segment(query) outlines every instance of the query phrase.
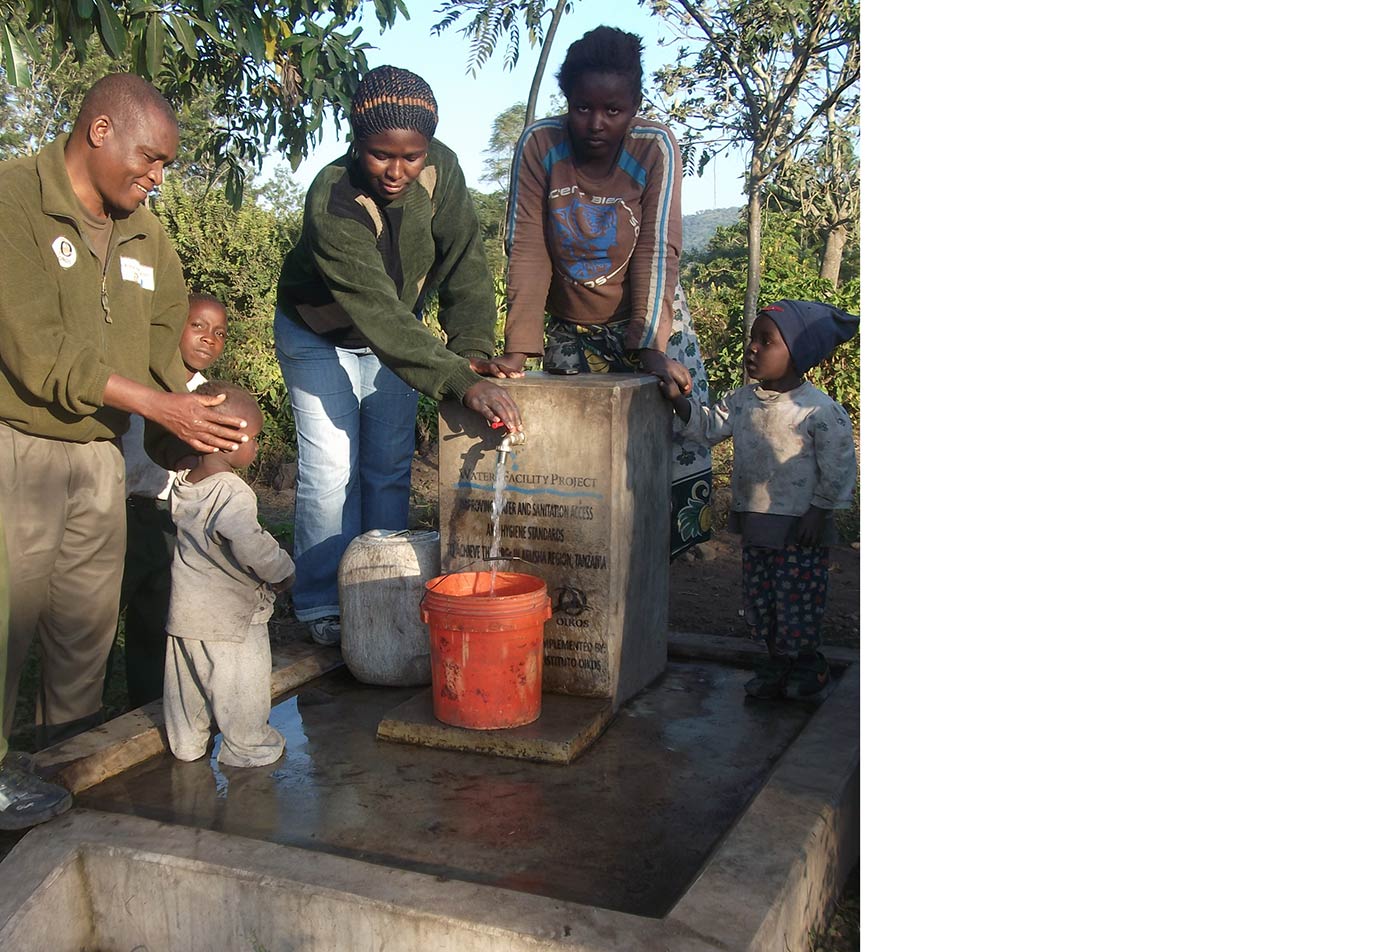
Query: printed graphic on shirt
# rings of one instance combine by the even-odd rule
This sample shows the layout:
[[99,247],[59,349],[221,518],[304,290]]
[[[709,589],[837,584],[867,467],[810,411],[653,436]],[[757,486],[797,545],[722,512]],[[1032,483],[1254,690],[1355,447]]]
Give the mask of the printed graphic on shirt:
[[77,262],[76,248],[68,238],[61,236],[53,241],[52,248],[60,265],[63,269],[69,269]]
[[621,198],[591,197],[574,186],[550,192],[550,218],[555,244],[559,252],[556,263],[568,278],[587,287],[602,285],[625,270],[636,245],[639,225],[636,215]]
[[154,271],[153,267],[142,264],[138,259],[122,256],[120,260],[121,275],[123,280],[138,284],[141,288],[153,291],[155,288]]

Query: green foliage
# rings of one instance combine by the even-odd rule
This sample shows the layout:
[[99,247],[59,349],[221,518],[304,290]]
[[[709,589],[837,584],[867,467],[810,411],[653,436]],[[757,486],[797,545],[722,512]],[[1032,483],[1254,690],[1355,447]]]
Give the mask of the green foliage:
[[560,21],[574,6],[573,0],[443,0],[437,11],[443,18],[431,28],[434,35],[440,35],[453,27],[468,40],[467,75],[475,75],[494,54],[502,37],[506,40],[505,67],[512,71],[518,63],[521,46],[522,29],[530,47],[540,47],[528,99],[520,111],[525,124],[534,120],[541,85],[553,41]]
[[857,0],[813,0],[809,4],[780,0],[643,0],[654,12],[667,20],[678,33],[675,63],[654,73],[664,101],[665,119],[682,132],[682,147],[688,164],[703,170],[712,156],[743,142],[753,162],[747,189],[752,193],[782,167],[793,149],[807,140],[821,114],[852,96],[859,77],[859,5]]
[[525,125],[525,103],[519,101],[497,115],[493,121],[491,134],[485,154],[483,175],[499,192],[509,189],[511,168],[515,149]]
[[294,179],[290,170],[284,165],[278,165],[271,176],[264,182],[253,187],[252,192],[255,201],[261,206],[287,222],[289,226],[299,228],[305,199],[305,189]]
[[235,210],[225,195],[171,174],[161,188],[155,208],[182,261],[189,291],[211,294],[224,303],[229,313],[230,334],[224,354],[207,375],[230,381],[254,393],[264,414],[262,448],[253,477],[269,472],[295,453],[295,432],[286,389],[275,355],[273,333],[276,286],[284,256],[297,239],[301,224],[300,214],[279,213],[251,202]]
[[108,73],[128,68],[126,64],[105,55],[96,40],[91,41],[86,57],[80,62],[71,51],[53,49],[47,33],[39,38],[46,55],[26,70],[23,82],[10,80],[14,73],[7,68],[0,84],[0,160],[33,154],[58,135],[68,130],[86,92],[95,81]]
[[367,42],[359,42],[363,28],[355,25],[365,8],[372,6],[381,31],[407,12],[405,0],[189,0],[83,0],[55,3],[45,0],[17,0],[0,8],[0,62],[17,82],[28,83],[27,70],[43,64],[57,69],[65,54],[85,63],[97,42],[108,55],[154,83],[177,107],[207,96],[207,121],[188,157],[223,182],[225,195],[235,207],[241,203],[247,170],[258,171],[273,141],[295,169],[321,138],[327,112],[337,128],[346,114],[358,79],[367,70]]
[[469,188],[480,226],[482,239],[489,269],[494,276],[500,277],[504,275],[506,262],[504,246],[505,221],[507,213],[507,194],[504,190],[485,194]]
[[[811,0],[810,4],[784,0],[642,0],[676,29],[678,48],[674,64],[655,72],[668,122],[679,131],[685,165],[703,171],[710,158],[740,144],[746,155],[745,185],[755,229],[761,231],[763,198],[771,182],[815,134],[818,126],[853,109],[859,98],[860,37],[858,0]],[[758,248],[751,248],[746,274],[744,328],[752,325],[756,304],[768,282]]]
[[[454,27],[468,40],[467,73],[474,76],[495,53],[499,42],[505,38],[504,58],[506,69],[513,69],[518,64],[523,30],[529,46],[534,47],[543,42],[546,16],[554,4],[544,0],[445,0],[437,11],[443,18],[432,27],[432,33],[439,35]],[[571,8],[572,3],[565,3],[565,13]],[[465,14],[466,21],[459,23]]]
[[[705,256],[684,266],[681,278],[701,346],[712,393],[719,395],[742,385],[745,342],[743,307],[748,253],[745,221],[718,229]],[[797,213],[769,212],[762,238],[763,281],[759,299],[759,307],[783,299],[823,301],[858,315],[860,311],[860,285],[858,275],[837,287],[818,273],[819,258],[801,217]],[[807,374],[808,379],[841,403],[856,423],[859,418],[859,333],[850,341],[840,346],[830,358]]]

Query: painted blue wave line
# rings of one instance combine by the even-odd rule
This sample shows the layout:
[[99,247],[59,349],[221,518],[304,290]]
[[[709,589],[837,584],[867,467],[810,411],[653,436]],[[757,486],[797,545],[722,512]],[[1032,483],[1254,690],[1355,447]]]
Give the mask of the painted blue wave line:
[[[518,488],[507,484],[506,489],[507,493],[516,493],[526,495],[548,494],[563,497],[569,497],[603,499],[603,494],[594,492],[580,491],[563,491],[547,487],[533,488]],[[456,485],[456,489],[473,489],[494,494],[494,484],[480,484],[473,482],[460,482]]]

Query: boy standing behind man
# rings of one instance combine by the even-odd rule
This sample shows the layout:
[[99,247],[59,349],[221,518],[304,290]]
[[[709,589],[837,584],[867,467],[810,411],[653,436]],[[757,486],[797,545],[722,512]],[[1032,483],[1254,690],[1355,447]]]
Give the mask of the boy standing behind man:
[[248,421],[248,441],[232,451],[217,451],[198,457],[192,468],[178,472],[172,489],[171,512],[177,533],[172,572],[164,694],[165,723],[171,751],[179,760],[194,761],[205,756],[214,723],[224,735],[217,761],[228,766],[263,766],[277,761],[284,751],[285,738],[267,722],[270,712],[271,653],[267,623],[272,614],[276,594],[291,588],[295,567],[291,558],[257,520],[257,497],[235,471],[255,461],[263,419],[255,399],[245,389],[214,380],[201,385],[195,392],[211,396],[225,394],[227,410]]
[[734,390],[711,407],[677,398],[672,405],[686,424],[682,435],[714,444],[732,436],[734,442],[731,513],[741,534],[745,617],[754,636],[765,643],[770,654],[744,688],[753,697],[815,700],[824,694],[830,682],[828,663],[818,650],[827,590],[830,545],[838,540],[832,512],[850,506],[857,473],[851,421],[841,406],[803,376],[856,333],[858,318],[827,304],[785,299],[761,310],[752,327],[745,362],[746,377],[757,382]]
[[[120,440],[127,481],[127,544],[119,607],[125,612],[124,649],[129,708],[139,707],[162,697],[167,618],[171,592],[171,565],[175,542],[175,528],[170,515],[170,493],[176,475],[153,462],[144,450],[144,419],[133,413],[130,427]],[[194,391],[206,380],[202,373],[218,360],[225,347],[228,324],[226,308],[219,300],[208,294],[190,294],[187,320],[177,346],[188,377],[187,390]]]

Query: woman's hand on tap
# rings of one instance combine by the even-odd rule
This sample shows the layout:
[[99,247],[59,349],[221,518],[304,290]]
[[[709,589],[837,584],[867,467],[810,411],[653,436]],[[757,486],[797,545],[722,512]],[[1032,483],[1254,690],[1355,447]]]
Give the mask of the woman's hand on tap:
[[463,400],[464,406],[478,413],[492,426],[504,425],[509,432],[515,432],[523,429],[523,420],[519,409],[505,389],[487,380],[481,380],[468,390]]

